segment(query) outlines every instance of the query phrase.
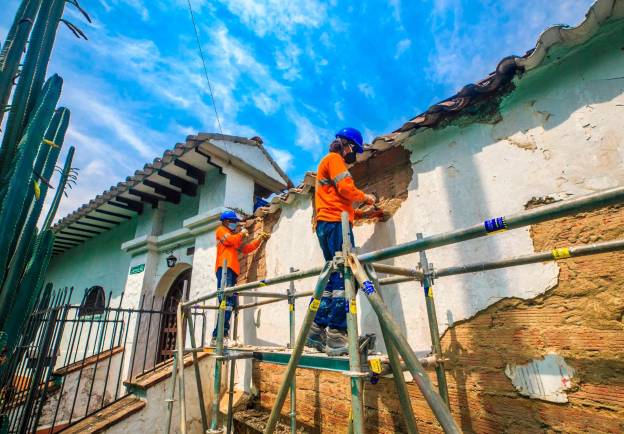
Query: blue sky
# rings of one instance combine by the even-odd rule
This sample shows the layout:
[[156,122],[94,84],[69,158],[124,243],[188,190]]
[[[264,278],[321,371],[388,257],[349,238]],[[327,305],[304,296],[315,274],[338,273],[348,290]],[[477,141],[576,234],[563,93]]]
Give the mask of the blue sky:
[[[540,0],[397,0],[364,2],[304,0],[191,0],[224,133],[248,137],[259,135],[296,184],[307,170],[314,170],[337,129],[350,125],[363,131],[366,142],[391,131],[432,104],[453,94],[463,85],[484,78],[505,55],[520,54],[533,47],[540,33],[550,25],[562,23],[574,25],[581,21],[592,0],[561,0],[553,3]],[[65,79],[62,103],[73,112],[67,143],[77,147],[75,165],[82,169],[78,184],[61,206],[59,218],[126,177],[191,133],[218,131],[191,24],[187,0],[82,0],[82,5],[93,16],[93,25],[87,24],[69,4],[64,17],[81,26],[90,41],[76,40],[65,27],[61,27],[48,73],[57,72]],[[0,36],[3,41],[19,0],[2,0],[8,6],[0,16]]]

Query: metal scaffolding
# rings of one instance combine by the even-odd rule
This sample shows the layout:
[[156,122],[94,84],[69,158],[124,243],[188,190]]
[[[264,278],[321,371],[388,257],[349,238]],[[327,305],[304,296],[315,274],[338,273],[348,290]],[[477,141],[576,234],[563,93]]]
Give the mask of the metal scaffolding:
[[[351,411],[348,431],[358,434],[364,433],[363,392],[363,380],[392,372],[406,427],[409,433],[417,433],[417,426],[403,374],[404,369],[409,371],[445,433],[461,433],[460,428],[450,412],[446,379],[433,295],[434,279],[455,275],[587,255],[624,250],[624,240],[613,241],[573,247],[558,248],[551,251],[435,270],[427,261],[426,250],[526,226],[601,207],[624,202],[624,186],[506,216],[490,219],[470,227],[427,237],[417,234],[416,240],[359,255],[354,254],[348,235],[349,225],[347,214],[343,214],[343,250],[322,266],[302,271],[292,270],[288,274],[226,288],[224,278],[218,290],[178,305],[177,318],[177,370],[172,373],[172,386],[178,376],[180,408],[180,433],[186,434],[186,404],[184,392],[184,354],[193,354],[198,397],[204,433],[223,433],[223,422],[219,423],[219,401],[222,363],[230,361],[229,398],[226,430],[232,433],[232,404],[234,365],[236,359],[246,358],[282,360],[287,366],[264,433],[272,433],[275,428],[289,389],[291,400],[290,419],[291,433],[296,431],[295,371],[297,367],[309,366],[310,355],[302,355],[306,338],[320,304],[322,294],[331,273],[339,268],[344,273],[346,303],[349,308],[347,313],[349,353],[348,360],[327,358],[323,361],[331,369],[343,370],[350,378]],[[269,297],[268,300],[238,306],[234,311],[287,300],[289,307],[290,337],[290,354],[235,351],[223,349],[223,329],[226,307],[225,297],[236,293],[242,295]],[[423,286],[432,344],[432,357],[424,360],[417,358],[400,327],[381,297],[381,286],[410,281],[420,281]],[[217,344],[212,356],[215,361],[211,421],[208,425],[196,353],[207,350],[196,346],[190,312],[190,308],[217,309]],[[362,363],[361,356],[365,357],[357,328],[357,313],[356,292],[358,288],[365,295],[379,321],[388,356],[388,365],[384,370],[372,362],[369,367]],[[374,262],[420,252],[419,268],[409,268],[379,264]],[[312,295],[299,332],[295,335],[295,298]],[[295,293],[293,281],[318,275],[314,292]],[[291,282],[286,295],[254,291],[254,289],[285,282]],[[423,367],[423,362],[431,362],[435,368],[438,386],[437,393]],[[217,307],[199,304],[219,296],[221,301]],[[186,324],[189,328],[191,348],[185,348]],[[376,272],[390,274],[396,276],[378,280]],[[173,406],[168,405],[170,421]]]

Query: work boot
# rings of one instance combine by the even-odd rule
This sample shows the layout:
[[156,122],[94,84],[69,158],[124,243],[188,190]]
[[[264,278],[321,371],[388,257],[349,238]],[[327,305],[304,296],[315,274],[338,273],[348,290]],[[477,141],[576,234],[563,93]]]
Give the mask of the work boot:
[[348,339],[346,330],[340,330],[328,328],[326,334],[327,334],[326,349],[326,353],[330,356],[339,356],[348,354]]
[[326,341],[326,334],[325,329],[313,322],[311,327],[306,340],[305,346],[317,349],[318,351],[323,352],[325,351]]

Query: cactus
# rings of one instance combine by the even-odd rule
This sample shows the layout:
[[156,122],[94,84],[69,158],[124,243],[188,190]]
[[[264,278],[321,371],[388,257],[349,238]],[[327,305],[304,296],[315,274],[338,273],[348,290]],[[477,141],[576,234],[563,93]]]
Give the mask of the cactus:
[[[0,151],[0,174],[3,178],[0,183],[5,183],[11,172],[10,168],[17,150],[18,144],[33,110],[35,109],[36,101],[41,91],[56,33],[64,7],[65,0],[51,0],[43,2],[38,15],[33,29],[20,78],[15,90]],[[0,201],[2,198],[2,192],[0,192]]]
[[75,149],[70,147],[66,159],[57,190],[47,215],[42,231],[37,237],[33,251],[17,291],[17,296],[3,328],[7,336],[7,349],[11,350],[19,337],[19,332],[25,322],[34,309],[35,305],[41,294],[43,283],[51,255],[54,242],[54,234],[49,225],[53,219],[66,187],[71,179],[73,170],[71,166]]
[[[70,113],[66,108],[60,108],[55,113],[44,140],[53,143],[53,146],[41,146],[35,165],[34,174],[41,173],[42,182],[40,198],[35,201],[22,228],[21,234],[16,243],[16,247],[12,250],[13,254],[4,283],[0,284],[0,318],[4,319],[15,295],[15,291],[25,266],[26,261],[29,256],[29,247],[32,243],[31,236],[35,231],[49,186],[47,181],[53,174],[68,125]],[[30,190],[28,202],[32,201],[33,192]],[[0,320],[0,328],[4,321]]]
[[37,12],[42,0],[23,0],[17,13],[14,21],[10,29],[5,43],[0,54],[0,125],[2,122],[6,106],[8,102],[15,77],[17,76],[19,64],[27,42]]
[[[72,4],[90,21],[89,17],[76,0],[22,0],[6,41],[0,52],[0,113],[9,112],[0,150],[0,228],[0,251],[8,253],[0,256],[0,345],[0,352],[8,349],[1,342],[7,342],[10,348],[25,320],[32,310],[34,301],[42,291],[42,283],[51,255],[54,239],[51,224],[66,186],[76,181],[76,175],[71,166],[74,150],[70,149],[66,166],[43,228],[38,235],[36,227],[53,173],[69,122],[69,110],[62,108],[55,112],[62,86],[62,79],[56,74],[43,83],[59,23],[63,22],[78,37],[87,38],[75,25],[62,18],[66,2]],[[22,52],[28,46],[22,69],[18,74]],[[13,92],[14,81],[19,74],[19,80]],[[7,105],[10,94],[14,94],[11,103]]]
[[[0,225],[3,229],[0,233],[0,251],[8,252],[13,243],[14,238],[20,229],[16,226],[22,212],[30,206],[26,201],[34,179],[33,168],[33,162],[38,148],[41,144],[47,127],[59,99],[63,80],[56,74],[49,79],[41,93],[36,110],[19,145],[19,151],[16,155],[13,169],[14,174],[10,179],[6,189],[6,194],[0,208]],[[3,254],[0,258],[0,281],[4,280],[8,258]]]

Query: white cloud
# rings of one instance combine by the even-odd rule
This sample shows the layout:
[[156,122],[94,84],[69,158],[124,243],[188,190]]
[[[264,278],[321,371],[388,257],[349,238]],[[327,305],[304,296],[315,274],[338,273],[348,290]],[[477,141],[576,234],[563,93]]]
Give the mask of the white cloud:
[[[148,21],[150,17],[149,12],[142,0],[111,0],[113,5],[118,5],[130,7],[132,9],[140,16],[143,21]],[[106,8],[107,7],[103,5]]]
[[[556,23],[578,23],[593,0],[564,0],[557,2],[544,2],[536,0],[526,0],[520,3],[514,2],[501,2],[487,3],[488,14],[479,14],[477,20],[465,19],[464,3],[460,0],[444,0],[435,2],[430,18],[431,27],[430,32],[435,35],[434,49],[429,57],[428,79],[434,82],[447,85],[447,91],[456,91],[466,84],[480,80],[493,70],[499,61],[504,57],[512,54],[523,55],[525,51],[534,47],[538,37],[545,29]],[[503,26],[514,31],[501,31]]]
[[359,91],[367,98],[371,99],[375,97],[375,93],[374,89],[371,84],[367,83],[359,83],[357,86]]
[[287,172],[293,168],[293,162],[294,158],[293,154],[285,150],[276,148],[269,146],[265,146],[265,147],[275,160],[280,167],[286,172]]
[[290,111],[288,114],[290,121],[295,125],[297,133],[296,134],[296,144],[305,150],[312,153],[315,157],[319,155],[321,151],[320,147],[322,130],[316,126],[307,118],[294,111]]
[[252,98],[257,108],[259,108],[264,114],[269,115],[274,113],[278,107],[278,103],[267,95],[263,93],[258,94],[253,94]]
[[219,0],[234,14],[238,16],[242,23],[261,37],[267,34],[273,34],[282,39],[295,33],[299,27],[318,28],[326,18],[326,7],[323,2],[316,0],[293,0],[286,2],[279,0],[239,0],[235,1],[225,0]]
[[411,46],[412,42],[410,39],[406,38],[398,42],[396,46],[395,56],[395,59],[397,59],[403,55]]
[[285,71],[283,76],[287,81],[292,81],[301,77],[300,71],[299,58],[303,51],[296,45],[292,43],[288,43],[285,49],[281,50],[275,52],[275,58],[277,69]]
[[401,1],[399,0],[390,0],[389,3],[391,7],[392,11],[392,15],[394,19],[401,28],[402,29],[403,28],[402,24],[401,13]]
[[340,100],[342,101],[338,101],[334,102],[334,110],[339,120],[344,120],[345,117],[344,116],[343,109],[344,101]]

